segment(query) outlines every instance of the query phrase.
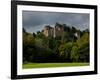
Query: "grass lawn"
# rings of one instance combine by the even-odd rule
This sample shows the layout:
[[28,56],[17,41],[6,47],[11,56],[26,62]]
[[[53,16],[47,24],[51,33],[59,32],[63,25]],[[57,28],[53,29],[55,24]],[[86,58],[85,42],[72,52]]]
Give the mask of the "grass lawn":
[[23,68],[25,69],[34,68],[42,68],[55,67],[67,67],[80,66],[89,66],[89,63],[26,63],[28,64],[23,64]]

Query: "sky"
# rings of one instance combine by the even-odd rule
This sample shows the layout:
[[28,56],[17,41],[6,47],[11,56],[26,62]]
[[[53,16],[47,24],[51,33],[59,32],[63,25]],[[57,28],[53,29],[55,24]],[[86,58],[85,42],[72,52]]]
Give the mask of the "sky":
[[53,27],[54,27],[54,26],[57,22],[62,24],[66,24],[70,26],[74,26],[77,30],[78,29],[82,30],[89,29],[89,22],[90,22],[89,18],[89,14],[85,13],[68,13],[54,12],[46,12],[32,11],[23,11],[22,14],[22,18],[23,26],[26,30],[27,32],[32,33],[34,32],[35,34],[37,31],[41,31],[44,27],[45,25],[49,25]]

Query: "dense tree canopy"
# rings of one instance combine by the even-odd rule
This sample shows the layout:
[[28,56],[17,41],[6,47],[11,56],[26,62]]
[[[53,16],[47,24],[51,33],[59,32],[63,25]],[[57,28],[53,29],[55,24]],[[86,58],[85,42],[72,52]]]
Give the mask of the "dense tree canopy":
[[[74,27],[70,27],[65,24],[60,24],[60,25],[64,27],[64,31],[60,36],[53,38],[55,37],[49,37],[51,36],[46,37],[41,30],[36,33],[33,32],[33,34],[26,32],[25,28],[24,30],[23,28],[23,61],[24,63],[31,62],[89,62],[89,30],[87,29],[83,31],[78,30],[73,26]],[[75,33],[79,34],[76,38]],[[55,24],[58,25],[59,25],[58,23]]]

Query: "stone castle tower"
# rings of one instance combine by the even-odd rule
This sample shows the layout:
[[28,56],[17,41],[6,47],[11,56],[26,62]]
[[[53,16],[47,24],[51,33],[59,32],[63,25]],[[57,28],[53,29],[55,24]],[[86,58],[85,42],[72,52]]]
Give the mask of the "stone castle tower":
[[50,36],[56,38],[54,37],[60,36],[63,31],[64,33],[64,27],[61,25],[56,23],[55,27],[54,28],[48,25],[44,27],[43,32],[43,33],[46,37]]
[[54,34],[54,28],[53,28],[48,25],[46,26],[45,26],[43,30],[43,34],[47,37],[49,36],[53,36]]

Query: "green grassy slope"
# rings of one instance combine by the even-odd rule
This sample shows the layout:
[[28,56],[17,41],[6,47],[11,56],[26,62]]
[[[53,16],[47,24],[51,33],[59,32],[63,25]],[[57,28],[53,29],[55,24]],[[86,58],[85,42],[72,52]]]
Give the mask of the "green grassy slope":
[[55,67],[67,67],[80,66],[89,66],[89,63],[29,63],[27,64],[23,64],[23,68],[25,69],[34,68],[42,68]]

